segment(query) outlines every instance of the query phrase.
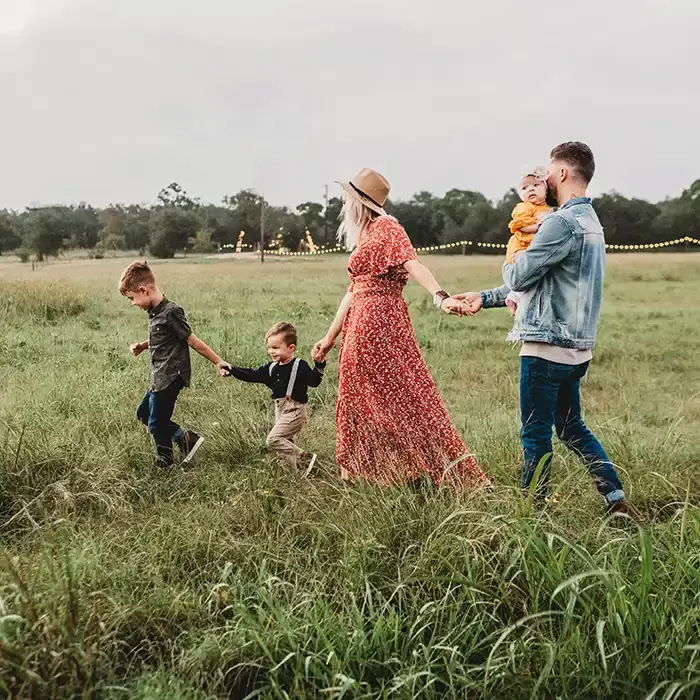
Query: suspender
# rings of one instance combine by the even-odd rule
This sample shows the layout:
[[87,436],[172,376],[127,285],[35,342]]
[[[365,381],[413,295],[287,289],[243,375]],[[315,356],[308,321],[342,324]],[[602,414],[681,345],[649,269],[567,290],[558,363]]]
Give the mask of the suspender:
[[[286,393],[286,398],[289,399],[292,397],[294,386],[296,382],[300,360],[299,358],[296,358],[293,363],[287,388]],[[278,366],[279,362],[275,362],[270,365],[269,373],[271,377],[274,370]]]
[[286,394],[286,398],[289,399],[291,398],[294,387],[297,377],[300,360],[297,358],[294,362],[292,368]]

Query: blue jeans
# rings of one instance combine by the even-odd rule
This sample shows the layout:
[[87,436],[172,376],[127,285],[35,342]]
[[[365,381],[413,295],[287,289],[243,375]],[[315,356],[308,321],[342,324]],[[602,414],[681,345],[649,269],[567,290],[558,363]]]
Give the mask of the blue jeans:
[[535,493],[538,501],[544,500],[549,490],[550,468],[552,453],[552,427],[554,426],[560,440],[582,460],[592,475],[599,491],[608,504],[624,498],[623,486],[612,463],[601,444],[585,425],[581,416],[580,393],[580,380],[586,374],[589,362],[578,365],[566,365],[534,357],[521,357],[520,394],[522,428],[521,435],[524,457],[521,475],[521,486],[524,490],[529,488],[541,460],[549,455],[543,466]]
[[184,386],[182,380],[178,377],[166,389],[157,392],[147,391],[136,412],[137,418],[147,426],[156,443],[158,465],[167,467],[173,465],[173,443],[183,432],[181,428],[171,420],[179,393]]

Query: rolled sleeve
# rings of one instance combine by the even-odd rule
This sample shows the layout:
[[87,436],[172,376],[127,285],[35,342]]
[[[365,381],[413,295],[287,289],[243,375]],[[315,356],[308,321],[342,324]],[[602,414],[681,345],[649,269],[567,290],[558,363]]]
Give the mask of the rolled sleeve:
[[168,322],[178,338],[186,341],[192,333],[192,331],[187,319],[185,312],[181,307],[173,306],[168,317]]
[[507,285],[502,285],[501,287],[485,290],[480,292],[483,308],[487,309],[492,308],[505,307],[506,298],[511,290]]

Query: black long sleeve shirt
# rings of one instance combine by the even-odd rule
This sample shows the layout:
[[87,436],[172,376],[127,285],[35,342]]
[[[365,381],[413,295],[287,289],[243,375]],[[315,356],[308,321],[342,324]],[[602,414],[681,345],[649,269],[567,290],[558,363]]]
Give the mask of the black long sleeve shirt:
[[[254,383],[263,383],[272,390],[272,399],[285,399],[294,361],[290,362],[285,364],[268,363],[256,369],[243,368],[234,366],[231,368],[230,375],[242,381]],[[316,363],[312,369],[305,360],[300,360],[297,375],[291,397],[295,401],[302,403],[308,403],[308,387],[318,387],[322,381],[326,363]]]

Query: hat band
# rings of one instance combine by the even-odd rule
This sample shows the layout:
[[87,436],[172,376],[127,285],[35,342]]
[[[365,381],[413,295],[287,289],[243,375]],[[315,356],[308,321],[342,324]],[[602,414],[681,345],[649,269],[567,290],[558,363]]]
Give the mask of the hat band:
[[367,199],[378,207],[383,209],[383,205],[379,203],[370,196],[365,193],[358,188],[350,181],[349,183],[353,190],[361,196]]

